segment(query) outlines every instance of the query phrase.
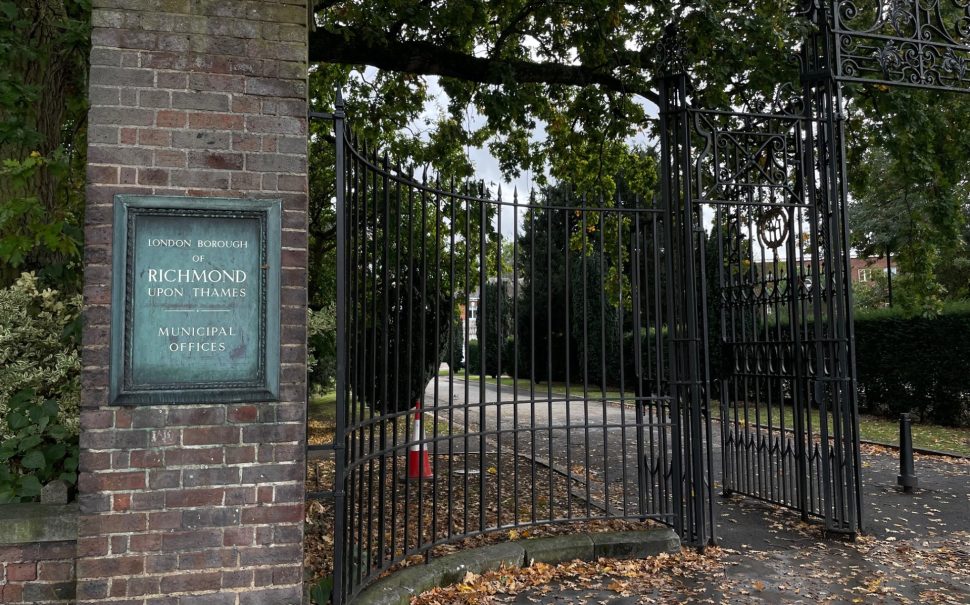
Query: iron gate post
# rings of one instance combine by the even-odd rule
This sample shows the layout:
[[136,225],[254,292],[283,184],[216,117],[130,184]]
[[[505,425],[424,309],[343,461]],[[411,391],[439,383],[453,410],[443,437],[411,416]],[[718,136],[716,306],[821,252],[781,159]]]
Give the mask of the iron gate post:
[[[828,531],[855,535],[862,527],[862,506],[852,298],[850,272],[849,232],[847,221],[848,190],[844,143],[844,120],[841,86],[837,78],[837,49],[832,27],[833,19],[829,3],[806,2],[805,14],[816,30],[804,41],[802,53],[802,73],[803,95],[806,114],[806,153],[809,199],[813,215],[812,223],[815,260],[813,270],[818,277],[813,276],[814,335],[816,359],[815,403],[819,406],[824,493],[823,513]],[[832,414],[833,443],[830,447],[828,413]],[[818,275],[819,261],[823,261],[825,274]]]
[[680,510],[678,531],[686,541],[701,547],[715,539],[707,523],[714,521],[711,497],[712,484],[708,480],[704,464],[709,462],[709,439],[704,436],[710,420],[703,420],[702,398],[708,396],[704,384],[706,370],[700,356],[708,357],[706,334],[700,334],[704,325],[699,325],[699,305],[706,305],[706,293],[697,291],[704,278],[698,279],[698,239],[703,232],[695,217],[696,211],[691,192],[691,136],[687,76],[677,63],[678,43],[675,30],[668,28],[667,36],[670,47],[667,68],[678,73],[666,73],[661,81],[661,188],[667,225],[667,251],[673,262],[668,262],[670,317],[669,334],[671,351],[670,382],[673,409],[672,414],[680,424],[674,432],[674,506]]
[[347,286],[347,244],[346,239],[348,228],[344,210],[345,203],[344,152],[345,122],[346,117],[342,95],[339,88],[336,92],[335,110],[333,114],[335,143],[335,172],[337,256],[336,295],[337,302],[336,315],[336,412],[334,446],[335,473],[334,478],[334,547],[332,597],[332,605],[342,605],[346,587],[344,579],[345,484],[346,430],[346,399],[348,384],[346,373],[348,368],[347,357],[347,337],[346,330],[349,301]]

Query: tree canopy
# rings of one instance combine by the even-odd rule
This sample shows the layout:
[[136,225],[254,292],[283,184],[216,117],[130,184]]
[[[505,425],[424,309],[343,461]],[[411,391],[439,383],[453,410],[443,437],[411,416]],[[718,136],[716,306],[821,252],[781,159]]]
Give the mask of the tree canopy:
[[[765,0],[743,3],[723,1],[626,3],[609,0],[567,2],[532,0],[503,0],[478,2],[336,0],[317,2],[316,29],[310,35],[310,61],[380,70],[369,84],[367,115],[382,115],[403,130],[415,123],[431,88],[427,76],[437,76],[437,84],[448,97],[447,108],[428,131],[429,146],[458,148],[487,145],[509,177],[527,169],[541,176],[547,165],[553,177],[578,185],[613,187],[610,179],[629,154],[628,138],[648,131],[654,122],[650,105],[658,100],[656,85],[665,27],[678,22],[693,77],[711,103],[720,104],[773,88],[781,73],[792,71],[786,51],[802,25],[794,16],[794,3]],[[469,110],[485,118],[483,122],[468,124]],[[540,127],[544,136],[532,137]]]

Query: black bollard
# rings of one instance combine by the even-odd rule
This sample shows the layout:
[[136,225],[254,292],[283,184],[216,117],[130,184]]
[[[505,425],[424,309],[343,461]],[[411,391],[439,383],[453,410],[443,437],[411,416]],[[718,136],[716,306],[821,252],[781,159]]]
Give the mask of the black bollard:
[[897,480],[899,485],[903,487],[903,491],[907,493],[912,492],[918,485],[918,480],[915,475],[910,415],[905,413],[900,415],[900,474]]

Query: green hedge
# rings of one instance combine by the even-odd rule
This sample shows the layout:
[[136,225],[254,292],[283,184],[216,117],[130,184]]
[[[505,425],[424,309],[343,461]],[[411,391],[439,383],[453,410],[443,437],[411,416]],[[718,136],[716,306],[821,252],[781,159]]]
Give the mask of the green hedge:
[[858,313],[855,325],[856,355],[861,411],[892,416],[905,412],[916,413],[921,420],[952,426],[970,426],[970,304],[949,305],[941,316],[933,318],[907,317],[892,310]]

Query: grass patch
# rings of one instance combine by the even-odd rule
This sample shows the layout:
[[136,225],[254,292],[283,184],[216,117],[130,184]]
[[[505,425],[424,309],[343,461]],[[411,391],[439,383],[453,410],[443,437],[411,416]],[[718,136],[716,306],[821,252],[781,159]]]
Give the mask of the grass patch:
[[[947,427],[925,423],[913,423],[912,430],[914,447],[943,451],[970,457],[970,429],[964,428]],[[860,425],[860,439],[898,445],[899,441],[899,421],[868,415],[860,415]],[[764,405],[757,410],[752,406],[747,409],[747,421],[751,426],[755,426],[760,415],[760,425],[767,429],[768,421],[768,408]],[[783,421],[786,431],[794,427],[794,416],[792,407],[785,407]],[[819,410],[811,410],[812,431],[817,431],[819,426]],[[779,426],[779,407],[772,407],[772,426],[777,430]],[[737,411],[737,417],[740,422],[745,423],[745,410],[740,406]],[[714,418],[720,418],[720,406],[716,405],[714,411]],[[830,415],[829,426],[831,427],[832,419]],[[735,417],[732,409],[731,418]]]

